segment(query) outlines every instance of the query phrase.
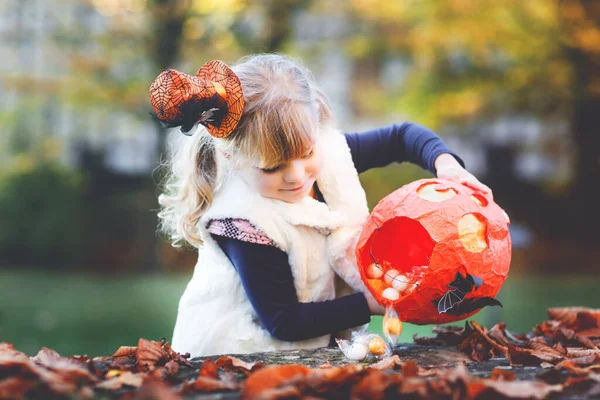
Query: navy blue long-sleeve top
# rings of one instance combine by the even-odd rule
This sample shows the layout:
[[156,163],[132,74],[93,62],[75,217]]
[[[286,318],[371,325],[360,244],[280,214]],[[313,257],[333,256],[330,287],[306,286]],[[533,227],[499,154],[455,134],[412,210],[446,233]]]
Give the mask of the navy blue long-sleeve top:
[[[293,278],[287,254],[276,247],[260,244],[246,242],[222,236],[212,235],[237,270],[246,293],[262,325],[276,338],[286,341],[299,341],[324,335],[365,324],[370,321],[370,313],[365,296],[361,292],[328,301],[304,303],[298,301]],[[383,167],[394,162],[412,162],[435,174],[434,161],[440,154],[447,153],[454,155],[459,162],[464,165],[461,159],[449,149],[437,135],[425,127],[410,123],[402,123],[379,128],[361,133],[344,133],[345,137],[351,152],[353,162],[359,173],[378,167]],[[317,190],[319,201],[325,201]]]

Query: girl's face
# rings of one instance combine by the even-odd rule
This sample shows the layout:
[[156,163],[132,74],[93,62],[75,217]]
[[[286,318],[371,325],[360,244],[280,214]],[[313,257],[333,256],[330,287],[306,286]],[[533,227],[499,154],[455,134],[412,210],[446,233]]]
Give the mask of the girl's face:
[[301,158],[291,160],[272,169],[263,169],[256,167],[251,167],[245,175],[246,181],[257,191],[264,197],[275,199],[290,203],[298,202],[310,194],[312,188],[322,168],[322,155],[318,147],[318,140],[308,149],[305,155]]

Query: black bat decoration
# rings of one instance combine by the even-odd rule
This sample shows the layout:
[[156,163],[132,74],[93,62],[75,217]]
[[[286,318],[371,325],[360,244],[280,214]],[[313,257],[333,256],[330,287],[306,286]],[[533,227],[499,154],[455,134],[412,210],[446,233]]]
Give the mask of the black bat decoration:
[[467,274],[464,278],[458,271],[454,280],[447,285],[450,289],[438,300],[432,301],[437,307],[439,313],[445,313],[453,315],[460,315],[468,313],[487,306],[503,306],[499,301],[491,297],[487,297],[470,299],[464,300],[465,296],[473,290],[481,286],[483,282],[480,278]]

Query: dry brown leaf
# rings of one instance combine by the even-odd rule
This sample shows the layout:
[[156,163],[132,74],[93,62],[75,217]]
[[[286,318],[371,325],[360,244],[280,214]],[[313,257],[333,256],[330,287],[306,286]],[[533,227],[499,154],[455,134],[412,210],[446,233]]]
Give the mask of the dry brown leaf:
[[[450,383],[444,380],[434,379],[427,381],[432,395],[429,397],[434,398],[453,398],[452,395],[455,390],[450,384]],[[455,394],[454,398],[460,398],[460,392],[461,388],[459,387],[456,394]]]
[[578,336],[590,338],[600,338],[600,327],[593,327],[595,328],[591,328],[584,330],[578,331],[577,334]]
[[218,379],[206,376],[200,376],[193,381],[184,383],[181,388],[181,393],[185,394],[197,392],[202,393],[206,393],[224,391],[236,391],[240,389],[239,384],[235,380],[224,375],[224,379]]
[[559,362],[565,358],[565,354],[562,353],[558,350],[548,345],[542,337],[532,338],[528,343],[529,348],[534,351],[531,353],[536,356],[542,360],[551,363],[555,363]]
[[250,363],[242,360],[235,357],[229,356],[222,356],[217,359],[216,364],[218,367],[231,372],[240,372],[248,374],[257,370],[264,367],[264,365],[260,363]]
[[183,355],[177,352],[172,349],[168,342],[165,342],[163,345],[164,350],[166,351],[170,359],[184,365],[191,367],[193,365],[188,361],[188,357],[189,359],[191,354],[187,353]]
[[122,358],[133,359],[135,356],[137,351],[137,347],[135,346],[121,346],[113,355],[112,357],[117,358]]
[[509,344],[508,348],[507,357],[511,366],[517,365],[532,366],[539,366],[543,361],[550,362],[550,360],[542,359],[537,356],[532,349],[528,349],[522,348]]
[[94,382],[97,380],[95,376],[91,374],[86,366],[77,361],[61,357],[56,351],[43,347],[36,356],[32,357],[31,360],[37,364],[45,367],[58,373],[68,380],[76,382]]
[[476,386],[477,395],[473,396],[473,398],[487,399],[495,395],[499,395],[512,399],[546,399],[550,394],[562,392],[564,386],[560,385],[550,385],[540,381],[497,381],[489,379],[482,379],[468,384],[470,394],[473,392],[470,386]]
[[350,364],[345,366],[326,369],[312,369],[306,376],[300,375],[289,381],[296,381],[294,385],[300,388],[305,386],[309,388],[311,392],[320,395],[328,393],[336,393],[349,391],[349,387],[360,380],[360,373],[365,370],[361,364]]
[[506,325],[503,323],[496,324],[487,332],[488,336],[498,344],[504,348],[506,352],[509,341],[506,335]]
[[514,372],[501,369],[498,368],[494,368],[491,373],[490,375],[490,379],[492,380],[499,381],[513,381],[516,379],[516,375]]
[[417,363],[413,360],[408,361],[402,365],[402,373],[405,378],[409,378],[418,376],[419,374],[420,368]]
[[306,398],[302,394],[301,390],[294,386],[290,385],[276,388],[272,388],[264,390],[260,395],[258,399],[262,400],[295,399]]
[[562,355],[565,356],[567,355],[567,351],[564,347],[560,341],[553,346],[553,348],[557,351]]
[[217,380],[218,376],[217,366],[213,359],[206,359],[203,363],[199,369],[199,376],[207,377],[212,378]]
[[600,364],[600,354],[590,354],[592,355],[582,357],[572,358],[569,361],[576,365],[586,366],[594,364]]
[[359,400],[362,399],[371,399],[376,400],[383,399],[385,393],[390,387],[397,386],[402,382],[403,378],[400,374],[389,374],[377,369],[370,369],[352,389],[350,398]]
[[561,370],[563,369],[568,371],[573,374],[586,376],[590,374],[590,369],[576,365],[572,360],[565,360],[555,366],[556,370]]
[[172,376],[176,374],[179,370],[179,364],[175,360],[171,360],[165,364],[165,367],[169,376]]
[[182,397],[168,385],[160,381],[152,380],[145,380],[139,392],[134,395],[132,399],[147,400],[182,400]]
[[21,377],[12,377],[10,376],[0,379],[0,399],[15,399],[26,398],[27,393],[33,388],[39,384],[34,379],[24,379]]
[[591,374],[587,375],[570,377],[566,379],[563,385],[566,388],[577,391],[578,395],[579,393],[582,398],[597,398],[600,394],[600,374]]
[[484,337],[478,332],[472,332],[470,336],[466,338],[460,346],[461,350],[470,353],[471,358],[475,361],[479,362],[486,361],[490,359],[494,356],[493,347],[488,340]]
[[120,389],[124,386],[134,387],[137,388],[141,387],[144,379],[145,373],[133,373],[129,371],[125,371],[117,376],[111,378],[99,383],[94,386],[98,389],[107,390],[116,390]]
[[241,394],[242,398],[247,399],[258,398],[263,391],[277,388],[286,381],[292,378],[300,376],[304,377],[310,372],[310,368],[303,365],[285,365],[281,366],[267,366],[250,375],[248,379],[244,383]]
[[561,321],[548,320],[550,321],[545,321],[540,324],[536,325],[533,331],[535,335],[540,336],[544,336],[550,338],[555,338],[557,330],[561,327]]
[[485,327],[483,327],[474,321],[471,321],[471,324],[474,330],[479,333],[484,340],[489,343],[490,346],[500,355],[506,355],[507,351],[507,346],[501,344],[489,336],[487,331]]
[[162,349],[160,342],[145,340],[147,339],[140,338],[138,344],[136,352],[136,357],[138,365],[143,369],[148,370],[152,370],[156,364],[167,360],[168,356],[166,352]]
[[592,355],[600,355],[600,350],[588,349],[580,347],[569,347],[566,349],[567,355],[567,357],[572,358],[577,358]]
[[[75,393],[79,381],[86,383],[92,381],[96,378],[84,370],[80,370],[78,366],[72,367],[77,362],[67,359],[63,359],[66,363],[62,370],[62,374],[51,370],[40,364],[36,363],[25,354],[15,350],[12,344],[4,343],[0,343],[0,374],[9,375],[14,378],[23,378],[26,380],[34,380],[36,383],[36,390],[41,391],[47,390],[51,393],[62,395],[69,395]],[[12,382],[10,387],[15,388],[15,382]],[[56,363],[62,364],[62,359]],[[45,351],[41,354],[50,354]],[[53,397],[50,394],[46,397]],[[37,359],[41,360],[42,356]],[[46,360],[51,364],[50,360]]]
[[25,354],[14,349],[14,345],[3,342],[0,345],[0,373],[4,367],[6,369],[10,368],[10,366],[14,364],[25,363],[25,364],[29,363],[29,357]]
[[551,319],[560,321],[562,325],[570,329],[577,331],[587,330],[587,329],[600,327],[600,309],[595,309],[580,307],[567,307],[565,308],[551,308],[547,310],[547,312]]
[[164,366],[160,367],[155,367],[155,369],[149,372],[149,376],[150,376],[156,380],[161,381],[165,379],[170,376],[174,376],[179,370],[179,365],[176,361],[170,360]]
[[393,369],[397,366],[402,366],[403,363],[398,355],[393,355],[393,356],[385,358],[373,364],[371,364],[367,367],[374,369],[383,370]]
[[416,377],[410,378],[405,378],[399,386],[397,393],[403,395],[407,395],[408,398],[412,398],[427,399],[431,397],[429,391],[429,387],[425,379]]
[[86,363],[90,360],[89,359],[86,355],[72,355],[74,356],[69,356],[68,359],[82,363]]
[[574,339],[589,349],[599,350],[599,349],[593,342],[590,338],[586,336],[582,336],[577,333],[577,334],[574,335]]

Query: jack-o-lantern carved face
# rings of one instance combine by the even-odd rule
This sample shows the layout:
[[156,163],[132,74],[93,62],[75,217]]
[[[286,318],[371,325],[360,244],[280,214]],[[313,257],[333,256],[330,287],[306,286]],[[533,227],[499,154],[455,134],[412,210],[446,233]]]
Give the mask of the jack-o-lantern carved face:
[[417,324],[435,324],[451,322],[471,316],[484,306],[501,304],[494,298],[505,280],[509,269],[511,256],[511,242],[508,229],[509,217],[492,199],[461,184],[439,179],[423,179],[404,186],[382,199],[372,212],[360,236],[356,249],[357,261],[363,281],[380,304],[394,307],[402,320]]

